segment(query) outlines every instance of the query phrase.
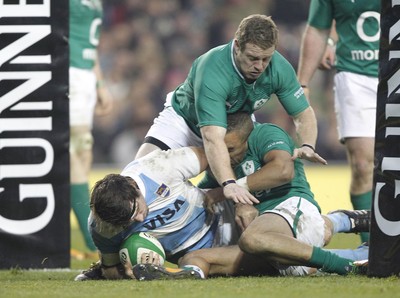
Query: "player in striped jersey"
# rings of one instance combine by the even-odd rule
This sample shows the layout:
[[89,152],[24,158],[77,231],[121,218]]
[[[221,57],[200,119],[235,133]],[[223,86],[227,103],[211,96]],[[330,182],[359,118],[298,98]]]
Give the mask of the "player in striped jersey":
[[215,213],[209,213],[204,207],[205,192],[192,184],[189,179],[195,177],[207,168],[207,161],[203,149],[192,147],[185,147],[166,151],[157,150],[128,164],[120,174],[110,174],[95,184],[91,198],[91,206],[92,210],[89,220],[91,233],[94,241],[101,254],[102,273],[96,275],[111,279],[126,277],[120,267],[119,250],[123,241],[133,233],[141,231],[149,233],[160,241],[166,253],[166,259],[171,262],[175,262],[186,253],[193,250],[237,243],[238,233],[234,220],[234,212],[230,200],[217,206]]
[[[165,151],[157,150],[144,157],[132,162],[119,174],[111,174],[96,183],[91,200],[92,213],[90,219],[93,238],[100,251],[103,268],[99,266],[91,271],[78,275],[77,280],[93,279],[101,277],[110,279],[124,276],[128,277],[120,264],[118,252],[124,239],[136,232],[144,231],[156,237],[164,247],[168,261],[175,262],[184,254],[204,248],[219,247],[238,243],[238,235],[231,200],[225,200],[220,188],[210,190],[207,194],[187,181],[196,176],[208,166],[203,148],[183,148]],[[299,194],[303,196],[302,211],[312,215],[299,220],[299,229],[303,230],[303,226],[312,227],[304,238],[305,231],[298,234],[302,241],[310,236],[312,244],[321,247],[331,235],[324,227],[324,221],[319,212],[319,208],[310,190],[299,160],[296,160],[296,181],[276,188],[272,191],[260,191],[260,203],[253,218],[247,218],[249,222],[262,213],[290,199],[299,199]],[[335,222],[331,221],[332,232],[352,232],[351,216],[341,211],[336,217]],[[271,144],[270,140],[276,136],[290,138],[282,130],[273,125],[265,124],[259,128],[266,128],[269,137],[271,127],[274,134],[261,144],[276,150],[284,145],[282,141]],[[204,204],[207,196],[217,200],[215,212],[207,212]],[[270,274],[278,271],[266,262],[257,273]],[[240,125],[244,131],[253,125],[249,115],[243,114],[251,124]],[[281,179],[282,174],[278,175],[279,171],[271,171],[271,175]],[[264,134],[258,133],[257,141],[250,144],[259,144],[260,137],[265,138]],[[295,145],[291,140],[290,149],[283,147],[291,152]],[[254,171],[259,168],[260,162],[256,166],[247,169]],[[238,256],[227,253],[233,260]],[[291,223],[296,231],[297,223]],[[241,205],[245,207],[255,208],[249,205]],[[262,153],[253,157],[257,159]],[[291,154],[287,155],[291,162]],[[269,197],[270,192],[274,197]],[[288,198],[285,194],[290,194]]]

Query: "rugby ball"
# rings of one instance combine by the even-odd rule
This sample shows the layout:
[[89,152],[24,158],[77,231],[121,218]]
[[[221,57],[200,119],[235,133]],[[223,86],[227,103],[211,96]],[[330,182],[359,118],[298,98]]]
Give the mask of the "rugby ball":
[[131,268],[135,265],[141,263],[141,257],[143,253],[147,253],[151,252],[156,253],[160,256],[160,265],[163,265],[165,260],[165,252],[160,242],[154,237],[147,233],[143,232],[139,232],[133,234],[124,240],[119,251],[119,255],[121,263]]

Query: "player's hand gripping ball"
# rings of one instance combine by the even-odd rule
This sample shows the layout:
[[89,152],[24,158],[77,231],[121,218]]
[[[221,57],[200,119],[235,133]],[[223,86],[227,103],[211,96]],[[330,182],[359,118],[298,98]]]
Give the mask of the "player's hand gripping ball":
[[133,234],[124,240],[119,252],[120,260],[122,264],[131,268],[137,264],[143,263],[142,258],[142,254],[158,254],[160,263],[158,264],[163,266],[165,259],[165,252],[160,242],[154,237],[144,232],[139,232]]

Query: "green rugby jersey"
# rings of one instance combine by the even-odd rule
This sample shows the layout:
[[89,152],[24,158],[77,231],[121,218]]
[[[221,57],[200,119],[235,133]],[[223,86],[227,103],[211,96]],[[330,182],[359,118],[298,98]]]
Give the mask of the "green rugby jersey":
[[[295,144],[292,138],[282,129],[274,124],[256,124],[248,139],[248,149],[243,160],[239,165],[235,167],[234,171],[237,178],[241,178],[249,175],[259,170],[264,164],[264,157],[269,151],[276,150],[283,150],[292,155],[295,148]],[[294,161],[295,174],[292,181],[286,184],[273,188],[251,193],[261,202],[255,205],[260,213],[274,208],[279,204],[289,198],[295,196],[299,196],[306,199],[316,206],[320,210],[318,203],[314,200],[314,196],[311,190],[305,174],[303,164],[299,158]],[[198,185],[202,188],[209,188],[218,186],[213,177],[207,172],[203,179]]]
[[381,0],[311,0],[310,11],[308,19],[309,25],[321,29],[327,29],[331,28],[332,21],[336,20],[336,28],[339,38],[336,49],[336,67],[338,71],[346,71],[374,77],[378,77],[379,44],[380,32],[380,20]]
[[97,48],[99,41],[100,30],[102,19],[102,6],[100,0],[69,0],[70,14],[70,66],[82,69],[92,69],[94,66],[97,53]]
[[212,49],[196,59],[193,63],[188,76],[184,83],[175,90],[172,100],[172,105],[176,112],[184,118],[186,122],[195,133],[200,136],[200,127],[209,125],[227,127],[226,115],[240,111],[248,112],[250,114],[259,109],[270,99],[272,94],[276,94],[279,100],[289,115],[293,116],[305,110],[309,105],[291,64],[279,53],[275,51],[269,64],[264,72],[255,82],[250,84],[246,83],[243,77],[235,65],[233,55],[233,40],[229,43]]

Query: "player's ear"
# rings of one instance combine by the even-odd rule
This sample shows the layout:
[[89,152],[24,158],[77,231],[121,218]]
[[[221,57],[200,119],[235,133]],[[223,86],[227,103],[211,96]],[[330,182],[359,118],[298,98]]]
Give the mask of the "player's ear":
[[234,39],[234,47],[233,49],[235,54],[237,55],[239,53],[240,49],[239,43],[237,39]]

